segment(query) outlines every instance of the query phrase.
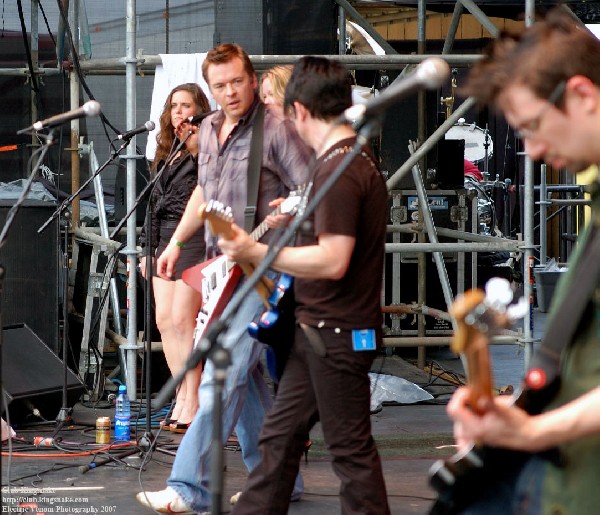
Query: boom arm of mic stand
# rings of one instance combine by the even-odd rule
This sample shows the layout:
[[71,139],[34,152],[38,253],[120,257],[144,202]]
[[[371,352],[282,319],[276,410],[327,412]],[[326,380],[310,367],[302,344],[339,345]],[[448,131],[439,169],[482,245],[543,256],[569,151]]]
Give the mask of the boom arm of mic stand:
[[39,233],[43,232],[50,223],[65,210],[68,205],[72,203],[73,199],[76,197],[106,168],[129,143],[129,141],[127,141],[117,150],[113,152],[107,160],[80,186],[78,190],[73,193],[60,204],[59,206],[37,231]]
[[168,403],[187,372],[197,366],[202,359],[212,352],[220,334],[229,327],[228,321],[237,310],[243,301],[267,271],[283,247],[290,242],[300,227],[315,209],[329,190],[368,141],[369,136],[379,124],[379,120],[373,120],[362,127],[358,134],[357,141],[355,145],[325,182],[302,213],[295,216],[293,220],[280,237],[270,248],[265,257],[235,293],[223,311],[219,319],[208,327],[205,334],[197,347],[193,349],[182,370],[176,375],[171,377],[158,393],[155,400],[158,405],[164,405]]
[[166,158],[163,166],[156,174],[140,193],[136,199],[133,205],[123,218],[120,221],[110,235],[110,239],[114,239],[125,223],[137,208],[139,204],[148,194],[153,188],[156,183],[160,178],[170,160],[182,149],[190,135],[189,133],[188,136],[180,142],[177,146]]

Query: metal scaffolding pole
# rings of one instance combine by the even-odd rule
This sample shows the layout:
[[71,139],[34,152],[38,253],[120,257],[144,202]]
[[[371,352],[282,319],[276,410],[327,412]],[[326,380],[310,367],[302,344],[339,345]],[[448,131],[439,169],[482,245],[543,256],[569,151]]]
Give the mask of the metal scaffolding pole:
[[[36,76],[30,78],[33,85],[38,79],[37,73],[39,66],[39,39],[38,12],[39,4],[38,0],[31,0],[31,28],[30,32],[31,36],[30,41],[32,67],[32,71]],[[35,88],[31,88],[31,101],[30,99],[31,117],[32,123],[38,119],[38,108],[37,110],[39,92],[36,91]],[[38,144],[37,138],[35,134],[31,134],[31,140],[32,148],[35,148]],[[31,173],[30,169],[27,173]]]
[[442,55],[449,54],[454,44],[456,34],[463,11],[463,6],[459,1],[455,5],[450,25],[445,39],[444,46],[442,51]]
[[462,5],[481,23],[483,27],[487,29],[494,38],[498,37],[500,31],[491,21],[485,14],[475,3],[473,0],[459,0]]
[[[524,367],[527,371],[533,352],[533,284],[534,262],[534,190],[533,161],[527,156],[525,156],[524,181],[524,200],[523,204],[524,208],[523,218],[524,260],[524,273],[523,290],[525,298],[529,299],[530,304],[530,308],[525,317],[524,322],[524,340],[525,344],[524,355]],[[525,22],[526,26],[530,26],[534,20],[534,10],[535,8],[533,0],[526,0],[525,5]]]
[[344,8],[341,6],[338,7],[338,55],[345,55],[346,49],[346,16]]
[[[75,118],[70,123],[70,144],[69,148],[71,156],[71,191],[74,192],[78,190],[80,186],[80,167],[79,144],[80,124],[79,119]],[[79,48],[79,32],[78,28],[79,12],[79,1],[74,1],[70,3],[70,20],[69,24],[72,28],[71,33],[73,41],[72,56],[73,62],[77,58],[76,54]],[[79,95],[80,87],[80,83],[79,78],[76,72],[72,71],[69,73],[70,95],[70,107],[72,110],[78,108],[80,99]],[[71,219],[73,228],[79,227],[80,221],[80,201],[79,197],[74,197],[72,204],[72,215]]]
[[[360,70],[370,70],[385,69],[389,70],[402,69],[408,64],[418,64],[432,55],[422,54],[357,55],[323,55],[323,57],[339,62],[351,69]],[[124,58],[108,58],[106,59],[93,59],[81,62],[79,67],[89,75],[109,73],[117,75],[124,72],[125,62]],[[250,60],[257,71],[265,70],[278,65],[293,64],[304,55],[298,54],[296,55],[249,55]],[[449,54],[441,57],[451,66],[467,66],[476,62],[483,57],[479,54]],[[146,74],[151,74],[157,65],[163,64],[159,55],[146,55],[139,53],[137,61],[137,70]]]
[[[135,213],[127,221],[127,243],[125,252],[127,260],[127,343],[125,350],[127,358],[127,389],[130,399],[137,400],[136,360],[138,347],[137,324],[137,293],[136,289],[137,255],[136,218]],[[136,119],[136,91],[135,87],[137,62],[136,55],[136,0],[127,0],[126,13],[126,125],[129,130],[135,127]],[[126,179],[127,193],[126,197],[127,213],[134,207],[136,197],[136,142],[135,136],[127,148],[126,158]]]

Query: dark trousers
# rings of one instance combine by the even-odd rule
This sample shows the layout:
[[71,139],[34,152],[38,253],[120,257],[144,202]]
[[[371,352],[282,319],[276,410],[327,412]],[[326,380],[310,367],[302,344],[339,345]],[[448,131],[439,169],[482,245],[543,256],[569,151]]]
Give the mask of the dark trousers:
[[250,474],[242,495],[233,510],[233,514],[286,514],[302,454],[310,430],[317,421],[321,421],[326,446],[331,456],[333,469],[341,482],[340,490],[341,510],[343,514],[364,514],[383,515],[390,514],[380,460],[371,432],[369,403],[370,399],[370,386],[368,373],[376,352],[354,352],[349,331],[336,332],[331,329],[320,329],[319,333],[325,343],[326,355],[322,356],[322,349],[316,351],[308,341],[302,329],[297,328],[294,345],[279,386],[274,406],[266,417],[260,441],[261,462]]

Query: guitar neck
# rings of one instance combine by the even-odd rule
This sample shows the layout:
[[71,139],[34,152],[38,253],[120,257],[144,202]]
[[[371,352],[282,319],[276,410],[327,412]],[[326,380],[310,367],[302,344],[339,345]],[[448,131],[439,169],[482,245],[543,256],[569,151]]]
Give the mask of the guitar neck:
[[[456,319],[456,327],[451,346],[453,351],[458,354],[463,354],[466,360],[466,369],[468,381],[471,388],[470,406],[476,412],[481,414],[481,406],[493,397],[493,382],[489,356],[489,341],[487,331],[490,327],[483,328],[477,321],[473,315],[483,304],[485,297],[484,291],[479,290],[470,290],[457,298],[450,308],[450,314]],[[474,319],[467,323],[467,318]]]
[[[264,235],[269,229],[265,219],[251,232],[250,236],[253,240],[257,241],[264,236]],[[275,210],[270,213],[270,216],[276,216],[281,214],[281,208],[278,206]]]

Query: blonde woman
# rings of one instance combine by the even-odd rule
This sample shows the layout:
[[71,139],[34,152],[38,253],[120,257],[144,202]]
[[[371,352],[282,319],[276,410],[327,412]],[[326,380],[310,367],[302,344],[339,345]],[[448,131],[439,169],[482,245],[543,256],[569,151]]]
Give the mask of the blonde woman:
[[259,89],[260,97],[264,104],[268,106],[274,112],[278,114],[278,116],[283,117],[283,105],[286,85],[290,78],[293,67],[291,65],[275,66],[263,73],[260,80]]

